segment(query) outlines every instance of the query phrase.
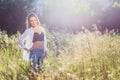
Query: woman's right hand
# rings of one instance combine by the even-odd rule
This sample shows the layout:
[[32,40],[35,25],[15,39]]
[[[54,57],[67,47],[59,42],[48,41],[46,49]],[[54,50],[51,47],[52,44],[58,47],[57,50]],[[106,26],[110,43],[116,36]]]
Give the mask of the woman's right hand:
[[25,48],[24,49],[24,50],[29,51],[31,51],[29,49]]

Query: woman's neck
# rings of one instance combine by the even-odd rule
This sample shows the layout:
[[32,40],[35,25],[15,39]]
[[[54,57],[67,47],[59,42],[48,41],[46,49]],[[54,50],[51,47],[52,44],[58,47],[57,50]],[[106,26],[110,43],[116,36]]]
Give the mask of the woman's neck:
[[38,29],[40,27],[38,26],[35,26],[31,28],[35,29]]
[[32,30],[37,31],[41,31],[41,30],[40,26],[37,26],[32,28],[34,29]]

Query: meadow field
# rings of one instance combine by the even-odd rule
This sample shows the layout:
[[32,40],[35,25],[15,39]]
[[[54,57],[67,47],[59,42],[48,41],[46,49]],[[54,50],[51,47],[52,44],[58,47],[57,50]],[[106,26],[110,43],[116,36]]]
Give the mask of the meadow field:
[[[80,32],[75,34],[71,33],[52,31],[47,31],[48,52],[48,56],[49,57],[44,60],[43,68],[43,72],[35,79],[40,80],[120,80],[120,36],[119,34],[114,32],[115,31],[107,31],[103,34],[102,35],[99,31],[95,32],[90,32],[86,29],[85,32]],[[19,47],[17,43],[18,37],[21,35],[18,31],[16,34],[12,35],[7,35],[6,31],[0,31],[0,80],[35,80],[31,78],[31,72],[30,68],[29,63],[23,60],[22,59],[22,51]]]

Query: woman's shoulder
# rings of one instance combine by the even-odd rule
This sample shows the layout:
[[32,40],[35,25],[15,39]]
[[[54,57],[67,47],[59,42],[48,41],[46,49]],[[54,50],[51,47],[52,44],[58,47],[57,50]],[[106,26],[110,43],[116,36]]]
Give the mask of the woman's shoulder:
[[33,31],[32,30],[32,28],[28,28],[24,31],[29,32]]

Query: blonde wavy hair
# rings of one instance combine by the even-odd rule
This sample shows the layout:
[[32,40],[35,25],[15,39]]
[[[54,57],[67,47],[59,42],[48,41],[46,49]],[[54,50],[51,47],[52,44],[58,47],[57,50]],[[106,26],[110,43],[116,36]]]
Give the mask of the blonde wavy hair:
[[35,17],[37,20],[38,25],[40,25],[40,22],[37,15],[35,13],[31,13],[27,15],[26,20],[26,28],[28,28],[32,27],[30,23],[30,19],[31,17]]

